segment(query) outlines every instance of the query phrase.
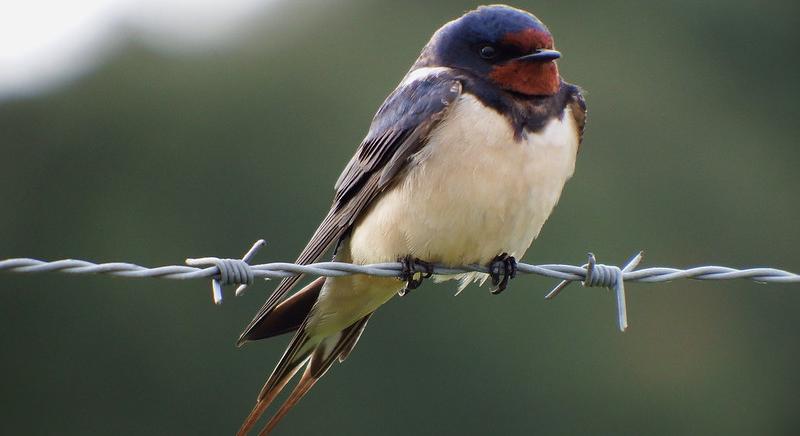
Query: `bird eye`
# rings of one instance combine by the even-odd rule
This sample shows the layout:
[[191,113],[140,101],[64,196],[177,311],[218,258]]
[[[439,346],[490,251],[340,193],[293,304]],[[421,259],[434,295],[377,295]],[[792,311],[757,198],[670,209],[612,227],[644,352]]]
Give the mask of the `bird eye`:
[[493,59],[497,54],[496,49],[493,47],[488,45],[483,47],[480,50],[480,56],[485,59]]

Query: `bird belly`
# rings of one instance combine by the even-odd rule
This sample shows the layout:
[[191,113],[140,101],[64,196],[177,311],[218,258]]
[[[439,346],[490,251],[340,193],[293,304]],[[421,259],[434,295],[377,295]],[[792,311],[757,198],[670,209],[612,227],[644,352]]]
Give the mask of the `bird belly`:
[[[468,94],[459,98],[448,117],[432,134],[427,145],[414,156],[406,171],[395,184],[377,199],[354,225],[350,237],[344,241],[337,254],[337,260],[362,264],[392,262],[408,255],[427,261],[449,265],[485,264],[501,253],[522,257],[556,204],[565,183],[573,173],[579,139],[573,117],[568,111],[537,133],[528,133],[526,138],[515,140],[509,121]],[[378,308],[405,286],[399,279],[361,275],[327,278],[308,324],[309,333],[322,336],[340,331]],[[461,284],[477,277],[469,274]]]
[[567,108],[560,118],[555,118],[540,131],[517,140],[510,124],[504,117],[481,103],[473,96],[464,93],[456,102],[447,117],[432,134],[427,145],[417,153],[398,182],[376,200],[354,227],[350,239],[350,250],[354,263],[369,263],[393,261],[409,254],[423,260],[449,265],[486,264],[501,252],[521,258],[537,235],[559,198],[564,184],[573,174],[579,139],[574,119]]

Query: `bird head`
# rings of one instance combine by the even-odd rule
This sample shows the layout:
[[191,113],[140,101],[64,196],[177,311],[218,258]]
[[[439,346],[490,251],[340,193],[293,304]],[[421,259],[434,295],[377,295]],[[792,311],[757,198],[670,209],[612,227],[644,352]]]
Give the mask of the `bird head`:
[[555,60],[562,56],[554,48],[554,40],[549,30],[540,20],[530,13],[504,5],[481,6],[442,26],[432,37],[412,69],[423,67],[450,67],[470,72],[505,90],[526,95],[552,95],[558,92],[561,82]]

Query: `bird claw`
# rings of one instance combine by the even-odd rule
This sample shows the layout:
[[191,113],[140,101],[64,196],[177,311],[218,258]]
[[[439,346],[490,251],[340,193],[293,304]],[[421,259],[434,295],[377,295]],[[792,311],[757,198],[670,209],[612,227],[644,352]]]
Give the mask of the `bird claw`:
[[513,256],[509,256],[508,253],[502,253],[493,259],[489,266],[489,274],[492,280],[492,284],[497,287],[490,292],[495,295],[499,294],[505,290],[509,282],[509,280],[515,278],[517,271],[517,261]]
[[[424,279],[432,277],[433,271],[433,264],[421,260],[408,255],[398,260],[402,265],[402,271],[400,275],[400,280],[406,282],[406,286],[399,292],[399,296],[405,296],[412,290],[417,288],[420,286]],[[418,272],[416,267],[421,267],[425,272]]]

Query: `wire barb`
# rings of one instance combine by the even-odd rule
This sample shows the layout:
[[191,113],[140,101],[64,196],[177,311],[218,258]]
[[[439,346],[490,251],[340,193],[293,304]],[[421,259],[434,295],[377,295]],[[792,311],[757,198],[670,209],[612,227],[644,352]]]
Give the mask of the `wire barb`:
[[214,257],[194,258],[186,258],[185,263],[191,266],[211,266],[216,268],[218,274],[212,277],[212,295],[214,303],[218,305],[222,303],[223,299],[222,286],[226,285],[239,284],[235,292],[236,297],[243,294],[248,285],[252,284],[254,280],[254,273],[249,263],[255,255],[266,243],[264,239],[258,239],[241,259],[222,259]]
[[[185,260],[191,266],[174,265],[149,268],[129,263],[118,262],[97,264],[81,260],[68,259],[49,262],[26,258],[0,259],[0,271],[27,273],[58,272],[74,274],[106,274],[125,277],[149,277],[186,280],[191,279],[212,279],[213,301],[219,305],[222,300],[222,286],[229,284],[239,284],[235,295],[241,295],[249,284],[257,278],[283,278],[303,274],[331,277],[361,274],[385,277],[400,277],[404,269],[400,262],[361,265],[337,262],[323,262],[305,265],[278,262],[250,266],[250,261],[265,242],[259,239],[241,259],[221,259],[213,257]],[[554,298],[572,281],[581,281],[585,287],[602,287],[614,289],[616,296],[619,329],[623,331],[628,327],[624,283],[636,281],[649,283],[664,282],[680,279],[713,280],[747,279],[762,283],[800,283],[800,275],[783,270],[772,268],[737,269],[721,266],[703,266],[686,269],[657,267],[635,270],[642,259],[641,252],[632,258],[621,268],[597,263],[595,257],[590,252],[588,262],[582,266],[555,264],[534,265],[523,263],[517,263],[517,272],[521,274],[531,274],[563,280],[544,297],[549,300]],[[433,275],[452,275],[470,272],[488,273],[488,267],[480,265],[449,266],[433,265]]]
[[[624,283],[625,274],[633,271],[643,258],[643,251],[640,251],[628,261],[622,269],[616,266],[610,266],[597,263],[594,253],[588,253],[588,262],[581,267],[585,269],[585,274],[582,280],[582,286],[587,287],[601,287],[614,290],[616,297],[618,320],[618,324],[620,331],[624,332],[628,326],[626,302]],[[565,279],[544,296],[546,300],[552,300],[564,289],[576,279]]]

